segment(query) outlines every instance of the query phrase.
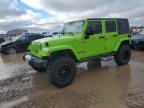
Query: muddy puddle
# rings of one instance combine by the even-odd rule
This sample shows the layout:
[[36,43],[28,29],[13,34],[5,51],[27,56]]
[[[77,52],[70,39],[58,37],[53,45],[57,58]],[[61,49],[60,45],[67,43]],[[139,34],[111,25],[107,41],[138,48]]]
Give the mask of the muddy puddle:
[[114,62],[115,61],[111,58],[104,59],[100,64],[99,62],[83,63],[78,65],[77,73],[77,77],[76,77],[74,82],[69,86],[65,88],[61,89],[56,88],[48,82],[48,76],[46,72],[38,73],[31,69],[28,65],[23,62],[22,57],[22,53],[14,56],[1,56],[0,61],[0,68],[1,66],[0,73],[0,108],[144,108],[144,52],[140,51],[133,51],[132,59],[129,65],[121,66],[118,67]]
[[0,80],[8,78],[14,75],[16,73],[12,73],[12,72],[24,64],[24,61],[22,59],[23,54],[18,54],[16,55],[10,55],[12,56],[8,55],[0,55]]

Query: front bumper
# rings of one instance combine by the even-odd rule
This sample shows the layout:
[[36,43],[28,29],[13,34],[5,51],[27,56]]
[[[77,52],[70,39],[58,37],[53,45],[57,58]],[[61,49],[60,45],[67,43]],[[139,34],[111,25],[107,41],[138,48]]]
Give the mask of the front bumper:
[[4,52],[3,51],[2,46],[0,46],[0,53]]
[[30,65],[33,67],[40,69],[46,69],[48,64],[48,61],[47,60],[38,58],[33,56],[29,53],[26,53],[23,57],[24,61],[25,61]]

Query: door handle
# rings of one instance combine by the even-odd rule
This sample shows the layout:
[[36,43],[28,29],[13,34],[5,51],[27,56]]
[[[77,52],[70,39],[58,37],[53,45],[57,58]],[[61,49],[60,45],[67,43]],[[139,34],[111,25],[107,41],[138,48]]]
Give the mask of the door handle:
[[106,38],[104,36],[100,36],[99,39],[101,39]]

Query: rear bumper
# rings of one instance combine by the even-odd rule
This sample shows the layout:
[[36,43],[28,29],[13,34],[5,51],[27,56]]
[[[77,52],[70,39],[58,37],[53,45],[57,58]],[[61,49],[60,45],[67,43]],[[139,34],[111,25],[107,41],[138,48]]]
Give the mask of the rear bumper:
[[30,65],[33,67],[35,67],[41,69],[46,69],[48,64],[48,61],[47,60],[38,58],[33,56],[29,53],[26,53],[23,57],[24,61],[25,61]]

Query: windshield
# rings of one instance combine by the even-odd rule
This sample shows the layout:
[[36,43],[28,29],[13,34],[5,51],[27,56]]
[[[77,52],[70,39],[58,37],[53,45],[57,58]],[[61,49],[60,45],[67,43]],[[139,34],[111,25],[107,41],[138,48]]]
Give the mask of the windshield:
[[74,21],[76,22],[71,22],[64,24],[63,34],[64,33],[78,33],[82,32],[83,27],[84,23],[84,21]]

